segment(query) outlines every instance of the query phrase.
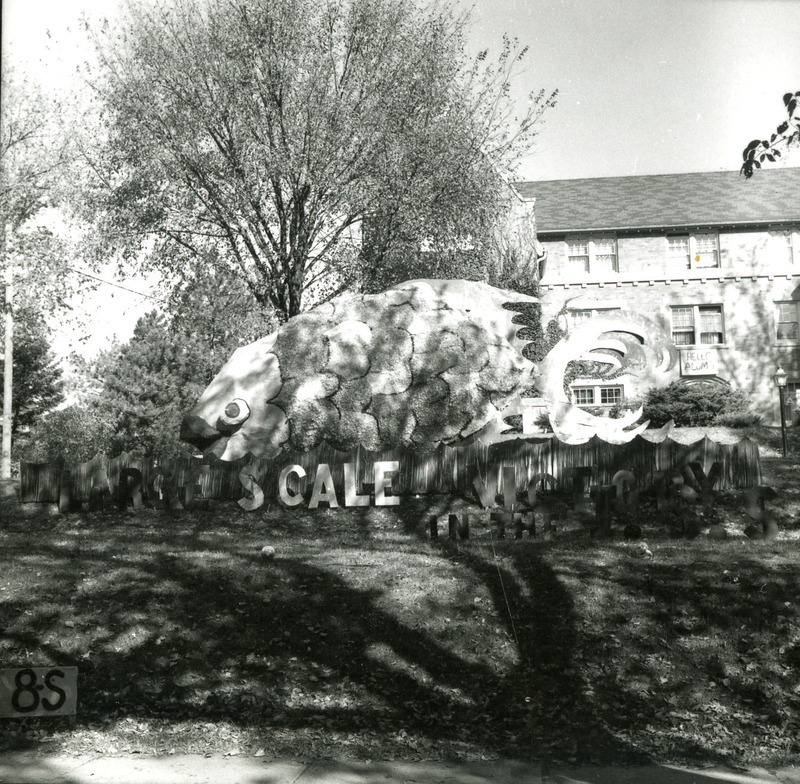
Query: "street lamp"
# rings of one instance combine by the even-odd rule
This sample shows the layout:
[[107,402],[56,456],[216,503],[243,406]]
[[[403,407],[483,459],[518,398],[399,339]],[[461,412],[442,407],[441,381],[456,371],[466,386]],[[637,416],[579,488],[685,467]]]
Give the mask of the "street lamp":
[[779,392],[779,400],[781,423],[783,457],[787,458],[787,441],[784,400],[785,394],[785,390],[787,383],[787,373],[779,366],[773,377]]

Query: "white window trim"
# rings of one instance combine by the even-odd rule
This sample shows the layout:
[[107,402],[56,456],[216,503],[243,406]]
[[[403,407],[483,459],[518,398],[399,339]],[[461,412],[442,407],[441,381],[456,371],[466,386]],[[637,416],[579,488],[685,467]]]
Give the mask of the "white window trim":
[[[723,303],[696,303],[675,303],[670,305],[669,310],[670,339],[678,350],[696,348],[726,347],[728,338],[726,325],[725,310]],[[693,312],[693,329],[695,342],[700,337],[701,329],[700,308],[719,308],[722,324],[722,343],[715,343],[705,344],[701,342],[696,342],[689,344],[679,344],[674,342],[673,337],[675,330],[673,319],[673,311],[678,308],[692,308]]]
[[[586,244],[589,256],[588,267],[588,271],[581,274],[619,274],[619,246],[617,238],[615,234],[606,234],[600,233],[587,236],[574,235],[565,237],[564,246],[566,266],[566,270],[570,271],[570,258],[569,247],[571,243],[576,243]],[[614,256],[615,260],[613,269],[598,269],[597,256],[606,254],[598,254],[596,244],[599,241],[612,241],[614,244]]]
[[800,229],[796,228],[787,228],[785,229],[773,229],[769,232],[771,236],[780,234],[789,236],[789,244],[790,256],[789,265],[793,267],[800,266]]
[[[685,270],[699,270],[720,269],[722,265],[719,231],[710,231],[708,232],[684,233],[678,233],[670,234],[665,237],[665,251],[667,260],[668,268],[672,270],[680,269]],[[711,236],[714,235],[716,246],[716,255],[717,263],[714,267],[699,264],[696,258],[698,256],[697,241],[697,236]],[[688,237],[689,252],[688,257],[688,266],[687,267],[682,259],[679,266],[677,262],[670,254],[669,242],[670,238],[684,238]]]
[[[581,406],[587,405],[594,406],[595,404],[595,400],[598,396],[595,388],[587,384],[574,384],[569,388],[571,388],[574,404],[574,405]],[[578,392],[581,391],[592,391],[592,403],[581,403],[577,402]]]
[[[617,313],[621,311],[622,307],[613,304],[613,306],[571,307],[567,310],[571,325],[575,327],[593,318]],[[579,312],[583,313],[590,312],[590,318],[580,319],[575,316]]]
[[624,384],[616,383],[599,383],[598,379],[577,379],[570,384],[574,402],[576,398],[575,392],[580,389],[591,389],[593,392],[593,403],[572,403],[580,407],[589,406],[594,407],[611,408],[618,403],[601,403],[601,389],[620,389],[620,400],[617,402],[624,402],[626,397]]
[[779,338],[777,334],[778,329],[779,317],[778,305],[783,304],[793,304],[795,309],[795,318],[800,325],[800,301],[796,300],[775,300],[773,304],[774,306],[773,312],[774,322],[773,337],[774,335],[774,344],[778,346],[796,346],[800,345],[800,337],[796,338]]

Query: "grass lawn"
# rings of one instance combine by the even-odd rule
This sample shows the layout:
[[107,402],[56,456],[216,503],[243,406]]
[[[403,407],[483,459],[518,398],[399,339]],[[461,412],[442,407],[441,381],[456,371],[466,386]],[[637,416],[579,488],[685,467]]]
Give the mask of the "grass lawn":
[[[79,667],[79,706],[74,727],[65,719],[0,719],[0,750],[30,747],[79,753],[231,753],[307,759],[322,756],[363,758],[526,757],[587,761],[631,761],[647,756],[664,761],[778,764],[800,760],[800,518],[797,504],[779,507],[780,535],[776,540],[677,538],[670,516],[660,516],[645,498],[638,520],[652,557],[635,541],[591,541],[581,514],[568,515],[551,539],[499,540],[483,519],[474,519],[469,541],[431,543],[427,531],[429,516],[467,503],[444,498],[407,499],[400,508],[242,512],[234,503],[219,503],[207,511],[168,513],[152,511],[59,515],[51,507],[31,506],[5,512],[0,528],[0,665],[4,667],[70,665]],[[681,514],[740,534],[747,522],[741,494],[730,493],[708,511],[684,510]],[[798,466],[774,462],[790,484]],[[277,550],[274,560],[262,560],[259,549],[268,543]]]

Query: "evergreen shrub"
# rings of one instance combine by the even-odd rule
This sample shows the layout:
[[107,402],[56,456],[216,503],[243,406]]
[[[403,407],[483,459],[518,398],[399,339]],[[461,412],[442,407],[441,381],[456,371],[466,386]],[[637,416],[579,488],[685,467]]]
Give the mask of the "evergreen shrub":
[[749,410],[743,411],[730,412],[719,414],[715,419],[714,424],[720,426],[724,426],[732,428],[742,428],[763,426],[764,422],[764,417],[760,414]]
[[674,382],[665,387],[650,389],[644,398],[644,418],[649,419],[652,427],[661,427],[670,420],[674,420],[676,426],[693,427],[724,425],[731,427],[742,427],[749,426],[758,420],[758,415],[752,412],[747,395],[742,390],[734,390],[728,387],[709,383],[689,385]]

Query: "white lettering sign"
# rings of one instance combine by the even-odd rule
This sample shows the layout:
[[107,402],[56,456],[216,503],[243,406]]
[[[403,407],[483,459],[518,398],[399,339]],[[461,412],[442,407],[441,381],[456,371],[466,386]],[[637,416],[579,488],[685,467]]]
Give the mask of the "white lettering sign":
[[316,509],[321,501],[326,502],[330,508],[338,508],[339,504],[336,494],[329,464],[323,463],[318,466],[310,500],[308,506],[309,509]]
[[375,506],[390,506],[399,505],[400,501],[400,496],[386,495],[386,491],[392,489],[392,482],[391,475],[396,474],[399,470],[399,461],[376,461],[374,464],[374,480]]
[[303,497],[301,493],[292,494],[287,487],[287,479],[290,474],[296,474],[300,481],[306,477],[306,471],[299,465],[291,465],[284,468],[281,472],[278,481],[278,488],[279,500],[281,504],[287,507],[295,506],[303,502]]
[[[393,489],[392,479],[399,471],[399,461],[376,461],[373,466],[374,506],[392,506],[400,504],[400,496],[391,494]],[[308,506],[311,510],[318,508],[321,502],[327,503],[329,508],[339,508],[339,500],[329,464],[323,463],[318,465]],[[301,481],[307,476],[305,470],[299,465],[286,466],[279,474],[277,491],[280,503],[286,507],[294,507],[304,502],[303,492],[291,492],[288,486],[288,477],[294,473]],[[344,463],[344,498],[345,506],[367,506],[372,499],[369,495],[362,495],[357,493],[357,477],[354,463]],[[254,489],[246,488],[252,493]]]

